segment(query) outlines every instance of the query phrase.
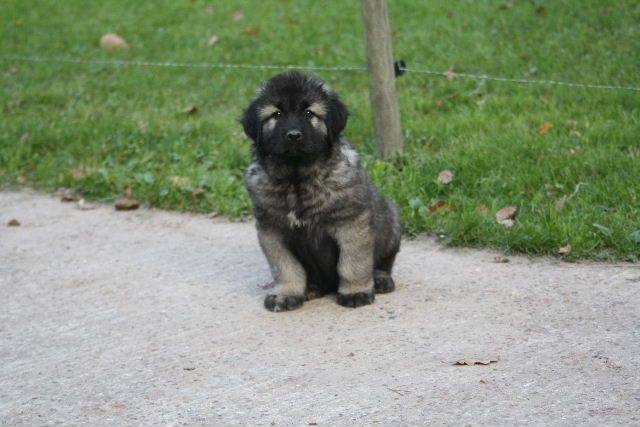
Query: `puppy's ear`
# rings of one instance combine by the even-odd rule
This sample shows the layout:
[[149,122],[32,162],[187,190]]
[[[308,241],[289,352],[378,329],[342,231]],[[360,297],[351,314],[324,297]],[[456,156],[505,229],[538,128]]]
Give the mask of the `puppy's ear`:
[[326,123],[330,139],[336,141],[346,125],[349,114],[347,108],[335,94],[331,94],[329,100],[329,105]]
[[257,102],[254,100],[244,112],[241,121],[245,133],[252,141],[257,142],[258,136],[260,129],[260,122],[258,117],[257,108]]

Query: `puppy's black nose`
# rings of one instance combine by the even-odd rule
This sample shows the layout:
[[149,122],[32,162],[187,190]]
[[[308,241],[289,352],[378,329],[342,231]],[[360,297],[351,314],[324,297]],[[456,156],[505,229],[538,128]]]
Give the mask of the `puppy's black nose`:
[[300,130],[294,129],[288,131],[286,136],[289,141],[297,141],[301,140],[302,134]]

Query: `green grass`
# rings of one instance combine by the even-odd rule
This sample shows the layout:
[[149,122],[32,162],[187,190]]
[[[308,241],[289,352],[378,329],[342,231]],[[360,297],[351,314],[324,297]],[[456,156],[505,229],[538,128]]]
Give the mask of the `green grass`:
[[[567,259],[639,260],[640,249],[640,92],[584,89],[435,77],[411,72],[397,80],[405,139],[405,156],[392,166],[375,160],[366,73],[321,71],[314,73],[334,86],[353,112],[346,133],[360,151],[377,184],[402,206],[404,227],[411,234],[429,232],[454,245],[490,246],[528,254],[556,254],[560,246],[573,245]],[[35,63],[0,60],[0,186],[29,185],[46,191],[69,186],[91,199],[113,201],[130,184],[136,198],[162,208],[245,216],[251,211],[243,183],[243,171],[249,161],[249,145],[237,123],[243,107],[273,70],[167,68],[45,62]],[[0,17],[0,55],[42,55],[91,59],[317,65],[365,65],[359,2],[276,1],[210,2],[190,0],[88,2],[77,0],[31,2],[3,0]],[[389,1],[396,57],[406,59],[408,66],[510,77],[640,86],[640,8],[635,1],[444,1]],[[106,53],[98,46],[101,35],[113,31],[128,39],[130,49]],[[494,212],[509,204],[521,209],[515,225],[509,230],[495,222]],[[440,185],[435,178],[442,169],[451,169],[456,177],[451,185]],[[430,204],[445,201],[448,208],[429,213]],[[536,131],[545,121],[555,125],[546,135]],[[574,194],[560,211],[555,207],[559,198]],[[243,10],[245,18],[238,23],[231,18],[235,10]],[[199,111],[191,116],[180,111],[193,104]],[[214,47],[206,47],[213,33],[221,39]],[[243,34],[243,28],[260,27],[256,35]]]

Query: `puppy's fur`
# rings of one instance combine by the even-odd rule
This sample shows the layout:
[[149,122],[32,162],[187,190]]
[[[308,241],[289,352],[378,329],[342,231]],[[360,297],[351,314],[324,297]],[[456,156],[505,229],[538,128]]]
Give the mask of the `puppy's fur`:
[[337,302],[343,306],[356,307],[373,303],[375,292],[392,292],[395,286],[390,273],[400,245],[401,234],[398,207],[379,193],[360,164],[358,154],[341,134],[347,122],[348,112],[345,106],[326,84],[314,78],[294,72],[276,75],[264,85],[244,113],[242,123],[245,132],[253,142],[253,162],[246,172],[246,183],[253,205],[260,245],[269,263],[275,282],[273,290],[265,299],[265,308],[274,311],[291,310],[300,307],[304,300],[320,296],[328,292],[338,292]]

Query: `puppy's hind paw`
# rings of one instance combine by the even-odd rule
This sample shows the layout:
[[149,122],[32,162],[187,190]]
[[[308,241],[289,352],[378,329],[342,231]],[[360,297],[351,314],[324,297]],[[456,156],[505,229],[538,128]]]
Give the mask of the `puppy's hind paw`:
[[343,306],[354,308],[366,305],[372,304],[375,299],[375,295],[373,291],[369,292],[358,292],[350,294],[346,294],[338,293],[337,298],[337,303]]
[[389,293],[395,291],[395,284],[392,278],[387,274],[381,274],[379,275],[374,275],[374,287],[376,293]]
[[301,307],[304,301],[303,297],[280,295],[270,294],[265,297],[264,304],[265,308],[273,312],[289,311]]

